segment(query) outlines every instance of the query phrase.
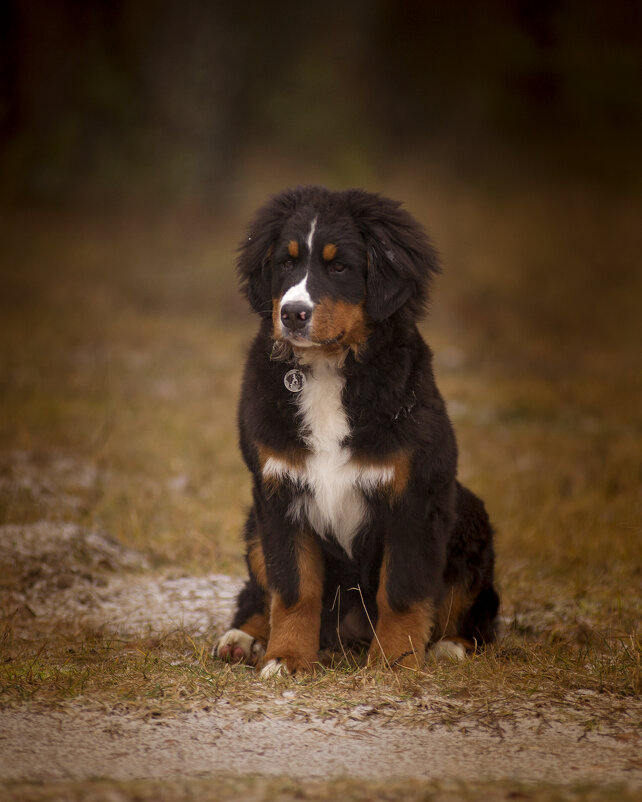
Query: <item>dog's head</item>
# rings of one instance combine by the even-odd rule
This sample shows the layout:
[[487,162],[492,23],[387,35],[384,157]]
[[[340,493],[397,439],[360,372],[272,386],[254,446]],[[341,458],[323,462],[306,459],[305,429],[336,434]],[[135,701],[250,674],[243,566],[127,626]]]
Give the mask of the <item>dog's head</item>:
[[238,270],[243,289],[253,309],[261,315],[272,318],[275,340],[285,341],[296,348],[321,348],[325,350],[359,347],[378,323],[397,314],[404,314],[416,318],[425,307],[430,276],[438,270],[437,257],[420,225],[393,200],[359,190],[331,192],[321,187],[305,186],[276,195],[258,211],[240,248]]

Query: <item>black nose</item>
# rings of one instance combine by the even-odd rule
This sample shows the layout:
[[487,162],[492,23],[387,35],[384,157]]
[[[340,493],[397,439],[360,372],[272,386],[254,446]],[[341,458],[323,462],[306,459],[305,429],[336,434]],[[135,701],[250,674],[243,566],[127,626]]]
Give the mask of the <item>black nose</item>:
[[308,323],[312,310],[308,304],[297,302],[293,302],[284,304],[281,310],[281,320],[284,326],[293,331],[299,330],[305,327]]

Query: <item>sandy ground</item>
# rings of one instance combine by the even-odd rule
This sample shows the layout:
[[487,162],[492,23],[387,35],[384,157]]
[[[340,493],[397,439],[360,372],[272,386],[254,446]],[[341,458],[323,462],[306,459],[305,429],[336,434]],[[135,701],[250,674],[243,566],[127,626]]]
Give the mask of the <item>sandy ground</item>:
[[[276,692],[272,711],[224,701],[211,710],[193,710],[156,721],[129,711],[111,710],[88,698],[78,698],[55,710],[30,702],[0,710],[0,780],[9,781],[83,780],[98,777],[120,780],[214,775],[218,772],[316,779],[343,777],[378,779],[487,780],[563,783],[620,783],[642,787],[640,741],[634,733],[642,708],[638,702],[621,703],[617,726],[593,733],[551,709],[525,707],[507,723],[488,729],[473,714],[460,716],[455,726],[441,723],[438,715],[430,725],[406,726],[363,706],[333,719],[316,715],[288,716],[288,705],[301,692],[294,684],[289,690]],[[0,527],[0,565],[11,565],[22,580],[1,599],[4,610],[14,610],[17,631],[44,620],[105,627],[120,635],[165,632],[178,625],[195,634],[219,631],[228,623],[239,581],[220,575],[197,578],[152,571],[138,554],[101,535],[85,532],[75,525],[43,523]]]
[[73,622],[75,626],[104,627],[121,637],[161,633],[179,627],[198,635],[226,627],[231,618],[235,598],[242,581],[218,573],[202,577],[186,576],[176,572],[150,573],[145,559],[135,551],[125,548],[108,536],[86,532],[72,524],[56,525],[44,521],[28,526],[0,526],[0,561],[17,566],[24,580],[4,603],[28,614],[18,615],[17,626],[29,630],[35,620],[46,620],[55,623]]
[[215,713],[191,713],[161,722],[150,722],[87,707],[68,712],[5,711],[0,716],[0,771],[3,779],[48,781],[105,777],[121,780],[205,775],[219,772],[293,776],[300,779],[323,779],[334,777],[483,781],[492,780],[562,783],[623,781],[642,784],[642,770],[634,768],[640,746],[597,734],[584,737],[581,728],[555,725],[541,729],[539,719],[527,719],[496,735],[470,730],[466,734],[441,727],[426,731],[369,721],[329,722],[313,718],[306,724],[269,718],[245,722],[233,708]]

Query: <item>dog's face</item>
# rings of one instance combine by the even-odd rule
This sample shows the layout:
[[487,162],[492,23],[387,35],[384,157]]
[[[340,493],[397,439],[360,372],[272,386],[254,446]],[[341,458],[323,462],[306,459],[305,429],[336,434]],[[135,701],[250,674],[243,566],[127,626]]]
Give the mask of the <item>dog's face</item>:
[[305,348],[318,347],[328,350],[345,347],[357,348],[367,338],[368,328],[365,309],[367,264],[366,246],[351,217],[328,218],[313,207],[304,207],[286,222],[275,245],[271,258],[271,290],[274,339],[289,342],[293,347]]
[[272,318],[274,339],[288,343],[296,349],[321,349],[329,352],[350,348],[356,351],[379,322],[403,310],[416,317],[424,306],[430,274],[438,269],[436,257],[421,227],[394,201],[358,190],[331,192],[321,187],[302,187],[276,196],[261,209],[250,226],[248,239],[241,245],[238,267],[244,290],[253,308],[263,316]]

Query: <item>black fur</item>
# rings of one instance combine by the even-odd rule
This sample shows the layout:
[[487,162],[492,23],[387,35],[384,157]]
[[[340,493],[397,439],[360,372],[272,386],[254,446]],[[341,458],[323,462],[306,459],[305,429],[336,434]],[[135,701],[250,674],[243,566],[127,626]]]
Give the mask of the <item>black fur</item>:
[[[429,599],[437,610],[444,609],[455,590],[469,599],[454,622],[436,621],[432,640],[449,633],[478,645],[494,640],[499,600],[494,588],[493,532],[482,502],[457,482],[457,449],[454,433],[432,373],[432,354],[417,330],[416,321],[425,309],[432,276],[439,270],[437,256],[421,226],[395,201],[359,190],[331,192],[321,187],[302,187],[276,195],[258,212],[239,250],[238,269],[242,289],[262,321],[247,360],[239,409],[240,446],[253,479],[253,503],[246,528],[247,546],[261,542],[268,588],[262,587],[249,562],[250,577],[239,597],[233,626],[240,629],[251,616],[267,614],[270,593],[278,593],[289,608],[301,597],[296,545],[302,529],[320,545],[323,554],[324,586],[321,620],[321,646],[333,646],[339,633],[346,640],[370,640],[378,615],[376,597],[384,548],[388,554],[387,592],[390,608],[399,613]],[[354,537],[350,556],[330,531],[319,533],[305,518],[293,521],[292,504],[303,488],[292,479],[269,487],[262,472],[259,444],[276,453],[309,453],[310,447],[294,395],[285,388],[283,374],[295,367],[310,375],[309,348],[297,348],[297,341],[284,330],[285,343],[274,356],[273,302],[305,277],[311,301],[347,302],[362,311],[366,334],[352,344],[343,332],[326,350],[338,363],[345,382],[341,400],[349,425],[349,434],[342,444],[355,459],[378,465],[398,453],[409,454],[409,474],[401,492],[393,495],[378,487],[362,490],[368,515]],[[319,243],[338,243],[338,261],[325,261],[316,251],[307,253],[305,244],[313,222]],[[302,251],[294,260],[287,243],[300,242]]]

